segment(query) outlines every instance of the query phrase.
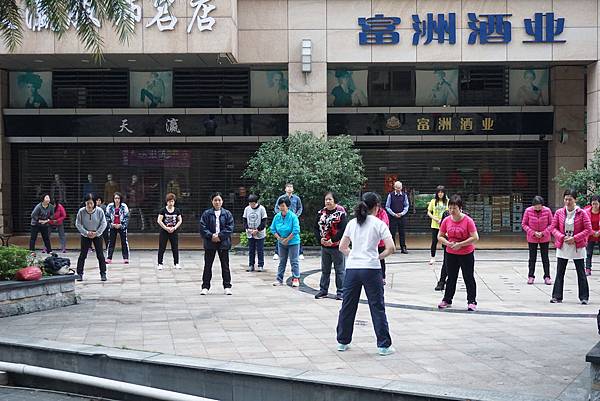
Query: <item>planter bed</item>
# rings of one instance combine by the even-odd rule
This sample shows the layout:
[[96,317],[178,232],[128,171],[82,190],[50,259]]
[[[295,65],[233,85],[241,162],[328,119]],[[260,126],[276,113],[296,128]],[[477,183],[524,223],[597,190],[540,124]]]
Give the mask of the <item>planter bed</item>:
[[4,317],[29,313],[77,304],[78,302],[78,297],[75,291],[75,275],[66,275],[64,276],[58,276],[42,277],[42,279],[35,281],[0,281],[0,317]]

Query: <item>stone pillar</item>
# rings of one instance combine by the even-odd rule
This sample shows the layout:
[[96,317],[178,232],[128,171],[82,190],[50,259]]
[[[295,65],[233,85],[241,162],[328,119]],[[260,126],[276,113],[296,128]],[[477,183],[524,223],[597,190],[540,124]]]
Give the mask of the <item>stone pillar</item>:
[[[585,132],[585,67],[579,66],[559,66],[551,68],[551,102],[554,106],[554,132],[553,139],[549,145],[548,152],[549,165],[548,178],[549,197],[548,204],[552,207],[562,206],[562,191],[566,188],[560,188],[553,178],[558,175],[560,168],[564,167],[570,171],[581,169],[585,167],[586,155]],[[568,138],[561,144],[561,131],[567,132]]]
[[587,137],[587,160],[591,159],[595,151],[600,144],[600,108],[600,62],[596,62],[587,66],[587,119],[586,123]]
[[[291,134],[297,131],[309,131],[316,135],[326,136],[327,130],[327,75],[326,52],[326,2],[321,0],[296,0],[288,2],[288,29],[289,62],[288,66],[289,76],[289,133]],[[312,43],[312,72],[305,74],[301,72],[301,55],[302,39],[310,39]]]
[[[12,226],[13,222],[12,218],[11,197],[12,190],[11,167],[11,155],[10,144],[5,140],[4,131],[3,114],[0,112],[0,231],[0,233],[7,233],[12,232]],[[0,73],[0,111],[4,109],[8,106],[8,72],[2,70]]]

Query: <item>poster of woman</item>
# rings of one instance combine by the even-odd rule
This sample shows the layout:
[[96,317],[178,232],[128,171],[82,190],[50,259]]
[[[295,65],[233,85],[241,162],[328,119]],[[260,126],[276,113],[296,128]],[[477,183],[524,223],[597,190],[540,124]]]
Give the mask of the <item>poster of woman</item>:
[[521,70],[511,69],[509,76],[509,101],[510,105],[528,106],[540,106],[549,104],[549,94],[548,90],[549,74],[547,69],[527,69]]
[[172,107],[172,71],[153,71],[151,72],[130,72],[130,103],[131,107],[144,108],[155,108]]
[[288,107],[288,75],[287,71],[277,70],[269,71],[251,71],[251,107]]
[[352,71],[344,69],[339,69],[335,70],[328,70],[327,82],[328,84],[328,106],[339,107],[363,107],[368,106],[367,88],[368,82],[368,70],[362,70]]
[[24,72],[10,72],[10,104],[12,108],[35,108],[35,109],[52,107],[52,72],[35,72],[28,71]]
[[419,70],[416,73],[416,106],[450,106],[458,104],[458,82],[459,70],[435,70],[431,71]]

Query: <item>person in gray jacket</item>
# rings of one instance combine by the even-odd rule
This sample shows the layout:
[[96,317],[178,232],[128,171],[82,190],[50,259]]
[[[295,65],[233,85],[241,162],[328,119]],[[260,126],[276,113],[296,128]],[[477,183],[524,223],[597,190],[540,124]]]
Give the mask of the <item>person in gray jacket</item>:
[[52,251],[49,233],[49,223],[54,214],[54,206],[50,204],[50,196],[47,194],[43,194],[40,203],[36,205],[31,214],[31,232],[29,248],[30,252],[35,252],[35,244],[37,239],[38,233],[41,233],[46,252],[51,253]]
[[84,198],[85,206],[78,211],[76,219],[76,227],[81,235],[81,249],[77,264],[77,281],[82,281],[85,261],[89,250],[92,245],[95,249],[96,255],[99,263],[100,275],[102,281],[106,281],[106,262],[104,257],[102,235],[106,228],[107,224],[103,210],[96,206],[96,195],[89,194]]

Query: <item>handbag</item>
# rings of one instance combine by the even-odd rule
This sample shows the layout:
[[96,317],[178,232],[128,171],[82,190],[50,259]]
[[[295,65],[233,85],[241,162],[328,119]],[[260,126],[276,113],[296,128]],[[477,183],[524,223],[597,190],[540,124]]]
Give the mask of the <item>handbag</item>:
[[17,271],[15,276],[16,280],[23,281],[33,281],[40,280],[42,276],[42,270],[36,266],[30,266],[21,269]]

